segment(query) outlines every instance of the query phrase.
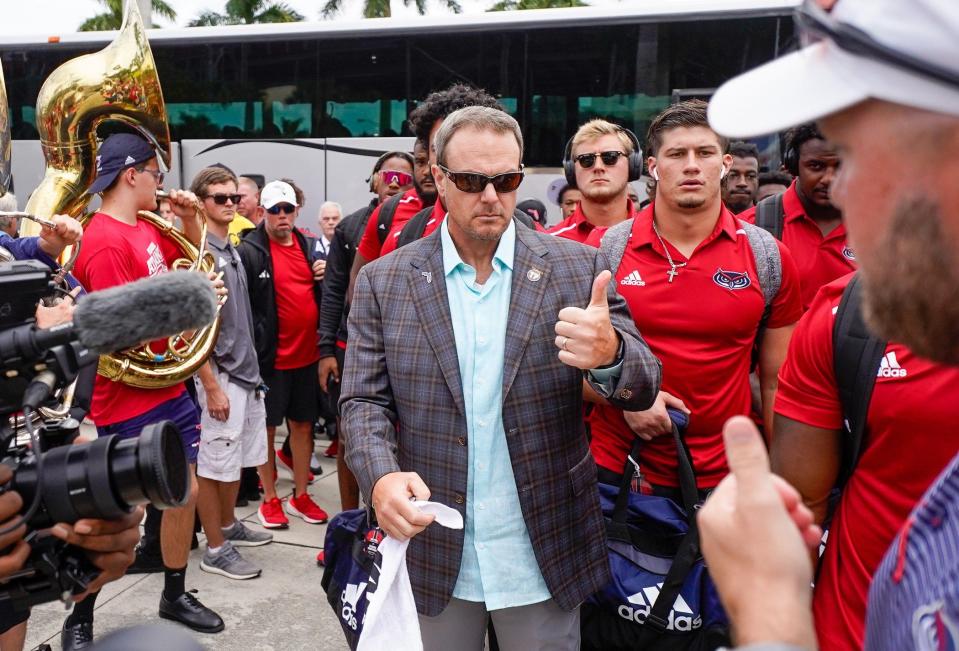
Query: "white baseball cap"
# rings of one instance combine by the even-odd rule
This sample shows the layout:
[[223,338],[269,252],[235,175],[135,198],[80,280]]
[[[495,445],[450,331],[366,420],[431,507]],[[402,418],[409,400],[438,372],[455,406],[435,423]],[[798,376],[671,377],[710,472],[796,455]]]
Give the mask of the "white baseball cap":
[[[868,99],[877,99],[926,110],[959,116],[959,3],[955,0],[806,0],[796,13],[798,26],[807,40],[821,39],[797,51],[730,80],[719,88],[710,101],[708,113],[711,126],[722,135],[733,138],[743,138],[770,133],[827,116]],[[832,6],[830,12],[821,6]]]
[[296,193],[290,184],[282,181],[271,181],[264,186],[261,192],[261,204],[264,208],[269,209],[280,203],[287,203],[295,207],[299,205],[296,199]]

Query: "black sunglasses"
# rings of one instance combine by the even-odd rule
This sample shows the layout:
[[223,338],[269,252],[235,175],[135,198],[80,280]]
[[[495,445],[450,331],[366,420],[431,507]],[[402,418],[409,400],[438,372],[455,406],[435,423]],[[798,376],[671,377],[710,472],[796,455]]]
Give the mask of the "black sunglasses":
[[837,20],[813,0],[807,0],[796,11],[796,20],[800,28],[803,45],[808,45],[823,38],[831,40],[840,48],[850,53],[877,60],[952,86],[959,86],[959,76],[952,71],[882,44],[864,31],[852,25]]
[[575,160],[579,162],[584,169],[590,169],[595,163],[597,156],[601,159],[604,165],[608,167],[614,166],[618,162],[619,158],[626,155],[624,152],[612,150],[599,153],[594,153],[582,154],[575,157]]
[[241,198],[241,194],[230,194],[216,193],[218,194],[206,195],[206,198],[212,199],[216,205],[225,205],[229,199],[234,204],[238,204]]
[[524,177],[524,171],[508,172],[492,176],[471,172],[454,172],[441,165],[437,165],[460,191],[468,193],[482,193],[488,184],[492,184],[495,191],[499,194],[509,193],[515,191],[521,183]]
[[267,209],[267,212],[273,215],[278,215],[282,212],[288,215],[295,213],[296,207],[289,204],[284,204],[275,205]]

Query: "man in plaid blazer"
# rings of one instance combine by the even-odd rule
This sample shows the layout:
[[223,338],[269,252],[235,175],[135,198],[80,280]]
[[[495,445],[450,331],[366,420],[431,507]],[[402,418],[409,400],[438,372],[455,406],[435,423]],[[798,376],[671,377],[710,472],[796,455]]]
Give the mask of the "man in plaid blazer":
[[[412,538],[406,557],[426,649],[482,649],[488,615],[492,615],[501,649],[579,649],[578,606],[609,579],[603,524],[596,487],[596,468],[582,427],[583,378],[614,406],[631,411],[649,408],[658,392],[661,373],[659,363],[638,334],[623,300],[610,285],[606,261],[598,250],[530,230],[512,219],[522,167],[522,137],[515,120],[500,110],[469,106],[448,116],[436,134],[434,176],[448,214],[438,231],[365,267],[359,275],[349,322],[352,343],[347,353],[340,405],[347,461],[388,536]],[[465,515],[463,531],[435,526],[409,502],[412,497],[445,503]]]

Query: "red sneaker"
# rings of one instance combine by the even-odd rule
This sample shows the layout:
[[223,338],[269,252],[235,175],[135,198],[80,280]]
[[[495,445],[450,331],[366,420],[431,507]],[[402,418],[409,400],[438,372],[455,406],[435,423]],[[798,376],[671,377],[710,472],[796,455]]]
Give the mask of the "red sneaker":
[[[281,448],[281,449],[276,450],[276,458],[288,469],[291,474],[293,473],[293,462],[291,457],[286,455]],[[308,484],[313,484],[315,480],[315,475],[311,472],[308,473]]]
[[288,528],[289,524],[288,518],[284,515],[282,503],[278,498],[274,498],[268,501],[264,500],[258,509],[257,515],[259,520],[263,527],[275,529]]
[[323,454],[327,458],[336,458],[338,453],[339,442],[338,438],[333,440]]
[[311,524],[320,524],[328,522],[328,514],[314,502],[307,492],[297,497],[292,496],[287,500],[285,508],[288,514],[298,517]]
[[316,560],[317,565],[321,567],[325,567],[325,551],[321,550],[317,555]]

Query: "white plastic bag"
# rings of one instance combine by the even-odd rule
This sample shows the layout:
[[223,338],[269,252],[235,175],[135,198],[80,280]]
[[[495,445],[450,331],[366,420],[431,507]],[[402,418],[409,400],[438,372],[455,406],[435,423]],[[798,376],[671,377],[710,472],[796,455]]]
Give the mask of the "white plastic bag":
[[[386,649],[396,649],[404,651],[422,651],[423,647],[416,608],[406,564],[406,551],[410,540],[401,541],[387,536],[379,546],[378,550],[381,555],[381,565],[376,588],[372,594],[367,593],[370,600],[356,651],[382,651]],[[412,504],[423,512],[435,516],[435,523],[454,529],[463,529],[463,518],[459,512],[441,503],[416,500]]]

